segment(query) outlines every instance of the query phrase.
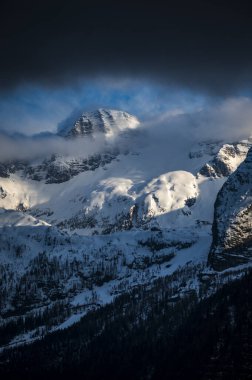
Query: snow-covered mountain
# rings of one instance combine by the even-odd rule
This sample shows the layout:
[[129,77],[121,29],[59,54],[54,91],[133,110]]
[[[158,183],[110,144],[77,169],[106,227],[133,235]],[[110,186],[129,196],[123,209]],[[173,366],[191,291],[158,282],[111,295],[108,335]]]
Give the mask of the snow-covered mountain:
[[[0,290],[1,310],[0,325],[7,326],[18,318],[34,318],[34,329],[23,335],[17,332],[9,341],[10,345],[39,336],[48,329],[43,321],[45,315],[49,318],[52,328],[64,327],[74,322],[89,310],[109,302],[117,295],[128,291],[138,284],[150,283],[158,277],[172,274],[175,270],[188,264],[206,266],[212,241],[212,226],[214,214],[214,241],[210,257],[211,265],[220,270],[222,266],[215,266],[216,258],[226,254],[225,250],[241,237],[249,252],[251,197],[251,150],[245,159],[251,144],[250,139],[239,142],[203,141],[190,145],[181,151],[175,149],[171,151],[163,144],[156,146],[136,118],[123,111],[101,109],[97,111],[82,113],[76,120],[63,123],[58,132],[62,139],[78,144],[78,153],[54,155],[24,162],[4,162],[0,164]],[[80,144],[99,140],[99,150],[87,154],[79,150]],[[237,260],[235,264],[241,263],[245,260]]]
[[[125,152],[125,144],[140,124],[137,118],[125,112],[114,110],[99,109],[93,112],[85,112],[75,121],[68,119],[59,126],[57,136],[61,137],[68,141],[73,139],[76,143],[76,150],[74,150],[74,144],[70,145],[72,149],[64,154],[54,154],[35,160],[27,160],[6,162],[0,163],[0,176],[8,178],[10,174],[18,173],[24,178],[39,181],[43,180],[47,183],[59,183],[67,181],[82,172],[89,171],[93,171],[99,167],[103,167],[117,157],[119,153]],[[88,154],[86,152],[88,145],[98,145],[99,149],[93,149],[93,152]],[[120,151],[118,144],[120,144]]]
[[121,132],[124,132],[130,129],[135,129],[140,124],[137,118],[131,115],[126,112],[115,110],[103,109],[99,109],[92,112],[88,112],[82,113],[80,117],[72,123],[68,120],[62,124],[61,124],[59,129],[58,134],[64,137],[71,138],[89,136],[93,136],[98,133],[104,133],[108,139]]

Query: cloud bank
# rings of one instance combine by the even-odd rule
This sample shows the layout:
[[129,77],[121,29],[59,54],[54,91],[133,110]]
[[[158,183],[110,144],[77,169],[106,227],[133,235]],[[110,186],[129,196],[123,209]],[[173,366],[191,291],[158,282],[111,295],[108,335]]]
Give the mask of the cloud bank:
[[[210,105],[190,113],[184,112],[181,110],[177,110],[177,114],[168,113],[161,116],[157,123],[159,129],[158,136],[163,133],[168,139],[170,134],[177,134],[177,135],[192,141],[198,142],[204,140],[223,140],[227,142],[232,142],[249,137],[252,133],[252,99],[243,97],[241,98],[230,98],[220,102],[216,102]],[[153,130],[151,121],[149,128]]]
[[[252,135],[252,100],[248,98],[231,98],[219,103],[212,104],[198,109],[191,112],[182,108],[175,108],[140,124],[139,133],[133,133],[125,140],[118,135],[111,141],[109,146],[121,146],[125,147],[125,144],[129,144],[131,148],[136,149],[140,146],[143,147],[149,147],[151,154],[155,155],[155,150],[158,150],[161,145],[165,147],[171,158],[176,160],[183,154],[185,149],[198,142],[209,140],[222,140],[225,142],[232,142],[247,138]],[[3,134],[0,137],[0,161],[13,160],[17,159],[26,160],[41,158],[45,158],[52,154],[57,154],[69,156],[80,156],[85,157],[101,151],[108,147],[108,141],[103,134],[98,134],[94,140],[86,138],[78,138],[75,140],[67,140],[56,135],[40,135],[27,137],[18,135],[10,136]]]

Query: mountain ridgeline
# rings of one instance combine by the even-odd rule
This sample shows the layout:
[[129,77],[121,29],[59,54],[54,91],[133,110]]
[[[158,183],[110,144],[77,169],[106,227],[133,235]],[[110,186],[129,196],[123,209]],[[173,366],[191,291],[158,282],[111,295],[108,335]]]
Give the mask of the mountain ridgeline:
[[[60,377],[62,373],[88,379],[114,378],[151,379],[166,378],[170,373],[172,379],[198,378],[202,379],[247,379],[251,368],[249,362],[252,347],[250,330],[251,296],[249,289],[241,296],[243,286],[250,286],[252,254],[252,138],[235,142],[214,140],[195,142],[181,150],[169,151],[164,143],[157,146],[153,136],[136,117],[122,111],[100,109],[95,111],[82,113],[61,123],[56,137],[77,149],[64,154],[54,153],[41,158],[0,162],[0,374],[28,378]],[[241,347],[242,357],[235,349],[236,342]],[[201,353],[202,363],[197,365],[197,356]],[[96,149],[81,149],[90,145]]]

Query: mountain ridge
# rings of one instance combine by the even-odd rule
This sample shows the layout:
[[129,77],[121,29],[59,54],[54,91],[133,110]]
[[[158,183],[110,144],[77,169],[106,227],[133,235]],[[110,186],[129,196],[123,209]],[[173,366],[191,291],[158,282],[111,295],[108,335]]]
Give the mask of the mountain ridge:
[[[141,125],[136,124],[131,128],[127,128],[125,123],[120,124],[120,117],[127,115],[121,111],[119,119],[111,123],[111,129],[122,134],[123,150],[117,139],[115,145],[103,145],[108,149],[85,158],[55,155],[36,166],[28,165],[18,162],[14,168],[5,166],[6,172],[0,174],[0,236],[1,310],[0,325],[8,327],[20,318],[33,319],[33,324],[36,328],[24,334],[19,331],[7,341],[9,346],[31,341],[47,331],[70,325],[92,310],[113,301],[119,295],[128,292],[136,286],[143,284],[151,284],[157,278],[171,276],[180,268],[184,268],[189,262],[193,266],[211,264],[212,268],[205,269],[197,275],[211,283],[212,270],[230,269],[231,265],[217,267],[208,257],[217,257],[213,252],[209,256],[214,230],[219,223],[213,203],[224,193],[221,203],[225,204],[231,193],[220,189],[227,189],[231,180],[248,161],[245,156],[251,145],[249,140],[228,144],[220,141],[200,142],[180,152],[175,150],[171,154],[165,145],[154,146],[148,133],[141,135]],[[115,135],[106,130],[100,131],[104,126],[98,123],[97,128],[85,119],[82,126],[77,123],[77,134],[66,136],[66,140],[79,142],[89,139],[90,133],[106,134],[113,139]],[[50,328],[42,325],[42,315],[50,315]],[[198,291],[198,280],[191,278],[193,290]],[[248,261],[236,260],[238,274],[240,264],[250,265]],[[181,154],[183,159],[174,164]],[[206,165],[213,169],[205,171]],[[228,226],[224,222],[223,229]]]

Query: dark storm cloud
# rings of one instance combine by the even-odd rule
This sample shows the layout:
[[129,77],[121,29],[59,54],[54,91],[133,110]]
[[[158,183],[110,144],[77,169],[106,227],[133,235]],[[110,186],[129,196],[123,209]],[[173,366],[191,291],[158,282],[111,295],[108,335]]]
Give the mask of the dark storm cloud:
[[91,2],[61,1],[41,2],[7,1],[1,6],[0,23],[1,32],[0,41],[1,46],[0,81],[2,89],[7,89],[22,83],[32,82],[50,86],[64,84],[83,77],[90,78],[97,75],[140,76],[155,80],[189,86],[218,93],[229,93],[242,87],[249,88],[252,82],[251,66],[252,58],[252,24],[249,9],[242,2],[204,1],[169,1],[148,3],[135,1],[134,5],[127,1],[96,1]]

